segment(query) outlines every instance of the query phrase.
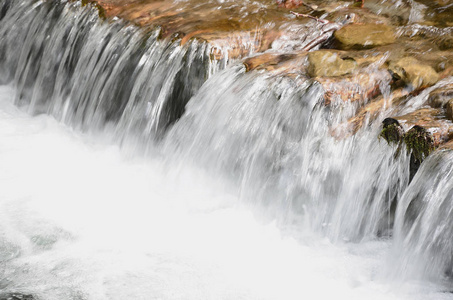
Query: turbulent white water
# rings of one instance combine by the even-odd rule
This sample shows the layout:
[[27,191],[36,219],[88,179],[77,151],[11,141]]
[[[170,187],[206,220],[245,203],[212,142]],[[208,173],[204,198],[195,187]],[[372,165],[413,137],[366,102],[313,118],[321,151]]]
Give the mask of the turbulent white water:
[[126,159],[117,147],[103,144],[69,129],[47,116],[31,117],[12,105],[12,89],[2,86],[0,90],[0,178],[1,187],[0,208],[1,290],[6,291],[19,291],[31,293],[41,299],[306,299],[448,299],[449,295],[435,292],[434,288],[410,284],[392,286],[385,278],[386,261],[391,244],[386,240],[349,244],[332,245],[328,240],[302,229],[297,235],[280,231],[274,223],[263,223],[239,202],[238,196],[221,181],[215,180],[195,168],[176,168],[157,159]]

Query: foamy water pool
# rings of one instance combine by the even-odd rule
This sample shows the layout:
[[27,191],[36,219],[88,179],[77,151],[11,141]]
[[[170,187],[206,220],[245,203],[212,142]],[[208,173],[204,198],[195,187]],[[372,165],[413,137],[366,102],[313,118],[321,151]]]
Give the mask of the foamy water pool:
[[0,86],[0,264],[0,288],[5,292],[18,291],[35,295],[37,299],[197,299],[417,299],[450,299],[452,294],[436,292],[434,287],[413,283],[393,284],[385,277],[391,241],[374,241],[336,245],[301,228],[298,234],[289,234],[272,222],[264,222],[251,207],[240,202],[232,187],[194,167],[176,167],[164,162],[162,158],[148,159],[126,156],[116,146],[103,143],[74,131],[47,116],[30,116],[12,105],[13,91],[10,87]]

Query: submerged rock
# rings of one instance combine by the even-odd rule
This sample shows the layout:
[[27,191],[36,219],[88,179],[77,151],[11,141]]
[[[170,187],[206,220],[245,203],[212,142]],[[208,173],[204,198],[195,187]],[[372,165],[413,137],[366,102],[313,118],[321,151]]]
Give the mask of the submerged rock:
[[388,80],[389,75],[384,73],[371,73],[363,72],[361,73],[338,77],[318,77],[315,79],[323,88],[325,92],[324,100],[326,105],[328,105],[333,102],[341,101],[346,102],[358,102],[365,103],[381,94],[380,83]]
[[447,105],[449,101],[453,99],[453,84],[447,84],[431,91],[428,98],[428,104],[433,107],[436,108],[446,108]]
[[393,29],[389,26],[382,24],[376,24],[369,23],[365,24],[350,24],[343,27],[335,32],[334,35],[336,39],[339,43],[341,49],[363,49],[390,44],[395,42],[395,35]]
[[340,76],[352,73],[357,67],[357,63],[355,60],[347,58],[348,59],[342,59],[337,52],[329,50],[321,50],[317,51],[311,52],[308,55],[309,66],[308,70],[308,74],[312,77],[319,77],[324,76],[331,77]]
[[296,57],[296,55],[294,54],[289,54],[269,53],[265,53],[260,55],[255,56],[245,59],[243,63],[245,66],[247,71],[249,71],[257,69],[265,69],[269,67],[270,66],[276,66],[283,62],[290,60]]
[[416,59],[412,57],[405,57],[395,62],[390,62],[389,69],[396,77],[400,78],[409,85],[410,85],[415,89],[422,87],[425,87],[433,85],[439,80],[439,76],[437,72],[429,65],[423,63]]

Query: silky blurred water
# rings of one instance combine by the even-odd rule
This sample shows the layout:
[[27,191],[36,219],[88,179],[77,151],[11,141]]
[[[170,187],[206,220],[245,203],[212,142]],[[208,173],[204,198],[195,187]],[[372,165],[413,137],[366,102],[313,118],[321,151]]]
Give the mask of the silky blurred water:
[[183,168],[165,163],[160,159],[127,158],[117,147],[97,141],[91,137],[73,131],[47,116],[32,117],[11,104],[13,90],[3,86],[0,90],[0,156],[1,208],[0,235],[1,291],[32,293],[39,299],[167,299],[364,299],[447,299],[448,295],[437,292],[428,286],[408,284],[394,286],[387,281],[383,272],[391,244],[387,239],[353,244],[332,244],[328,239],[302,228],[298,233],[282,231],[274,222],[264,221],[239,200],[238,194],[222,179],[217,180],[200,169],[188,165]]
[[[448,85],[452,79],[448,78],[417,96],[407,99],[404,107],[386,107],[374,122],[367,120],[354,136],[337,137],[332,132],[357,112],[358,103],[335,101],[329,106],[324,105],[322,87],[311,79],[286,77],[260,71],[246,72],[243,65],[225,56],[221,61],[212,60],[210,45],[195,40],[181,47],[180,41],[158,39],[159,31],[146,32],[118,21],[102,22],[92,7],[73,2],[13,1],[2,0],[0,4],[0,134],[0,291],[30,293],[38,299],[333,299],[450,299],[451,256],[450,183],[451,164],[447,164],[448,152],[437,153],[425,163],[413,181],[409,183],[409,154],[379,139],[380,121],[393,114],[410,112],[424,106],[430,90]],[[376,71],[371,65],[369,72],[378,77],[382,95],[388,96],[390,79],[388,73]],[[318,29],[315,25],[306,37],[315,36]]]

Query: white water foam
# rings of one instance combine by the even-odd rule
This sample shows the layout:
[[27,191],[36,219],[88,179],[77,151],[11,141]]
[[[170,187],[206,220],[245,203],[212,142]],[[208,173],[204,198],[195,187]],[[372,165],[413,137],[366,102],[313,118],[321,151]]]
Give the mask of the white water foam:
[[13,93],[11,88],[3,86],[0,91],[0,289],[5,292],[18,291],[34,294],[38,299],[197,299],[449,299],[451,294],[443,294],[417,284],[409,284],[396,287],[386,282],[382,273],[390,247],[390,241],[379,241],[334,245],[327,240],[306,232],[297,236],[282,233],[274,223],[262,223],[240,203],[234,191],[228,189],[226,183],[214,179],[194,168],[174,169],[159,158],[144,161],[140,158],[126,159],[117,147],[106,145],[74,132],[47,116],[31,117],[12,105]]

